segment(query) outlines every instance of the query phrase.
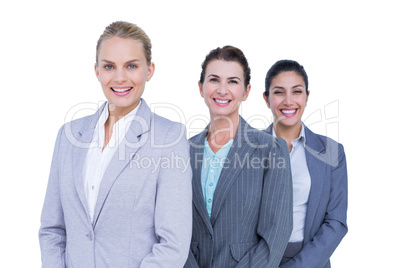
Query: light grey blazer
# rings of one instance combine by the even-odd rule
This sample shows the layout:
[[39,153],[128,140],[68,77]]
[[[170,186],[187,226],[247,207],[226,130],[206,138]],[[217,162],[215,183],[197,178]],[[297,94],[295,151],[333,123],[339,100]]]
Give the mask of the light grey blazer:
[[268,134],[253,128],[240,117],[240,123],[237,133],[227,157],[227,161],[222,170],[214,195],[211,217],[208,216],[201,186],[201,170],[203,158],[204,144],[208,126],[204,131],[190,139],[190,145],[191,165],[193,169],[193,230],[191,248],[185,267],[219,268],[240,267],[254,267],[277,268],[281,259],[292,230],[292,184],[289,155],[286,143],[283,139],[274,137]]
[[93,115],[69,122],[60,129],[55,146],[48,185],[41,218],[41,224],[39,235],[42,257],[42,267],[72,267],[76,268],[131,267],[182,267],[187,259],[191,235],[191,197],[191,169],[188,165],[189,161],[189,152],[185,127],[181,124],[172,122],[151,112],[143,99],[124,141],[120,145],[106,170],[102,180],[95,209],[93,225],[89,218],[83,178],[83,169],[89,145],[92,139],[95,127],[104,105]]
[[[281,268],[330,268],[330,257],[348,231],[347,222],[347,196],[348,192],[347,181],[347,170],[345,153],[342,145],[327,137],[313,133],[309,128],[305,127],[306,147],[306,160],[311,179],[311,187],[308,201],[304,232],[303,248],[299,253],[287,262],[281,265]],[[272,135],[272,124],[266,131]]]

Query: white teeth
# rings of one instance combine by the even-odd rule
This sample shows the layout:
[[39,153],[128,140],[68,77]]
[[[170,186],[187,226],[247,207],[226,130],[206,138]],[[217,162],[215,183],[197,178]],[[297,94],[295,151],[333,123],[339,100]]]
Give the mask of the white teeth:
[[281,110],[282,113],[287,114],[291,114],[295,113],[296,110],[295,109],[293,110]]
[[229,103],[229,100],[221,100],[215,99],[215,101],[221,104],[224,104]]
[[132,87],[128,87],[126,88],[122,88],[118,89],[116,88],[112,88],[113,90],[120,93],[130,90]]

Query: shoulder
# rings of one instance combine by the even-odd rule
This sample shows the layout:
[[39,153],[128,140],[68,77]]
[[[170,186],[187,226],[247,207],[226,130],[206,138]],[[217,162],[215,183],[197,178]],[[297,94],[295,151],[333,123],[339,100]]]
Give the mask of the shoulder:
[[259,130],[253,127],[252,127],[248,124],[246,124],[247,128],[250,133],[254,135],[255,138],[260,144],[277,145],[283,144],[284,140],[281,138],[275,137],[270,133],[265,130]]
[[325,148],[325,151],[331,151],[337,149],[342,149],[343,152],[343,145],[340,143],[327,136],[323,135],[317,134],[312,131],[307,127],[305,127],[305,132],[307,145],[312,144],[319,142],[322,147]]
[[97,118],[96,113],[95,114],[89,115],[81,118],[75,119],[69,122],[67,122],[61,127],[68,128],[69,128],[75,132],[80,130],[83,127],[87,125],[91,122],[95,120],[96,122]]
[[192,144],[197,141],[203,137],[204,137],[205,140],[206,133],[206,129],[203,130],[203,131],[195,135],[190,138],[189,137],[189,142]]
[[306,143],[306,150],[312,154],[315,155],[328,164],[334,167],[340,166],[338,165],[345,161],[345,154],[343,145],[340,143],[327,136],[314,133],[309,128],[305,127]]
[[170,143],[176,141],[182,140],[182,139],[186,140],[186,128],[183,124],[179,122],[175,122],[154,113],[151,113],[151,127],[155,140],[159,140],[161,142],[166,143]]
[[67,138],[69,141],[73,140],[77,140],[83,130],[83,129],[88,128],[91,124],[91,123],[94,119],[96,122],[96,114],[94,114],[70,121],[65,123],[60,127],[59,132],[59,136],[63,138]]
[[106,106],[107,102],[102,103],[99,107],[98,104],[93,104],[93,106],[90,106],[86,108],[96,112],[92,114],[66,122],[61,128],[65,131],[67,132],[76,134],[80,132],[90,128],[91,127],[95,127],[97,122],[99,118]]
[[246,123],[243,128],[243,134],[245,138],[244,140],[252,146],[254,146],[258,149],[265,151],[278,151],[284,154],[288,153],[287,145],[284,139],[277,137],[275,137],[266,131],[259,130],[253,127]]
[[271,136],[272,136],[273,141],[274,145],[282,146],[283,148],[283,146],[288,150],[287,144],[285,140],[282,138],[273,136],[272,133],[273,128],[273,124],[271,124],[267,129],[263,130],[263,132],[269,134]]

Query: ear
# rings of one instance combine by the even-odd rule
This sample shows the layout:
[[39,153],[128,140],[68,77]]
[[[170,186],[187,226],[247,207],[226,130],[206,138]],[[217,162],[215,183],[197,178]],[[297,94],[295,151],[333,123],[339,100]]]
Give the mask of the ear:
[[99,70],[96,62],[94,66],[95,74],[96,76],[99,81]]
[[148,66],[147,78],[146,79],[147,82],[152,78],[155,71],[155,65],[152,61]]
[[242,100],[243,101],[247,100],[249,94],[251,89],[251,85],[249,84],[248,84],[244,92],[244,94]]
[[263,94],[263,98],[265,101],[268,108],[270,109],[270,106],[269,99],[265,94],[265,92],[261,93]]
[[200,80],[199,82],[198,80],[198,85],[200,94],[202,98],[204,98],[203,91],[203,87],[202,89],[203,85]]
[[306,107],[307,105],[308,100],[310,93],[310,91],[308,91],[306,95]]

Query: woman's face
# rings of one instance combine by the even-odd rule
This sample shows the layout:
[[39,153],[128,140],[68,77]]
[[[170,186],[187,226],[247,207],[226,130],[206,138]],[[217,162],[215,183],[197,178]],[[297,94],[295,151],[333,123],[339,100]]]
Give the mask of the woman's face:
[[301,118],[307,104],[308,96],[302,76],[293,71],[283,72],[272,79],[271,85],[269,89],[269,96],[267,97],[263,95],[268,107],[270,108],[274,116],[275,122],[283,126],[290,127],[301,124]]
[[244,75],[242,66],[236,61],[212,60],[206,67],[204,84],[199,83],[200,93],[209,109],[211,118],[215,118],[221,116],[227,117],[233,120],[238,120],[239,112],[239,107],[242,101],[246,100],[250,91],[251,87],[249,84],[245,89],[244,82]]
[[132,39],[115,37],[103,41],[99,49],[98,62],[95,66],[95,73],[102,87],[104,93],[109,103],[115,105],[115,111],[127,113],[134,109],[138,104],[145,88],[145,84],[152,76],[154,72],[154,64],[147,64],[143,48],[143,44],[139,41]]

